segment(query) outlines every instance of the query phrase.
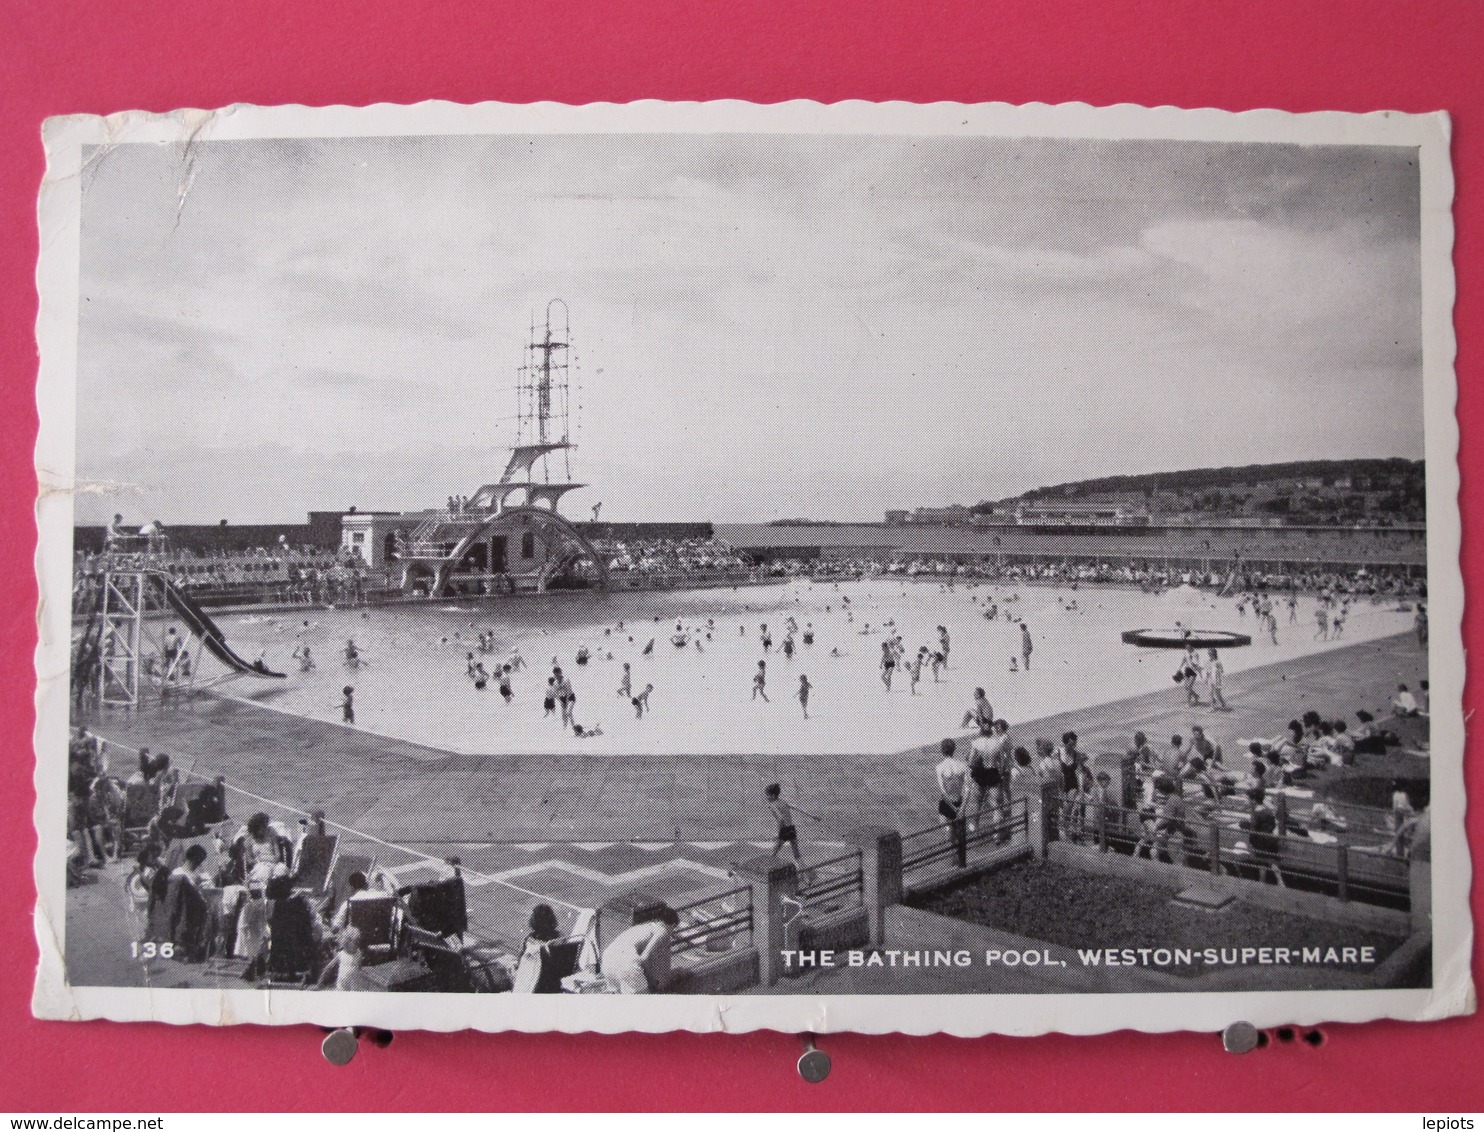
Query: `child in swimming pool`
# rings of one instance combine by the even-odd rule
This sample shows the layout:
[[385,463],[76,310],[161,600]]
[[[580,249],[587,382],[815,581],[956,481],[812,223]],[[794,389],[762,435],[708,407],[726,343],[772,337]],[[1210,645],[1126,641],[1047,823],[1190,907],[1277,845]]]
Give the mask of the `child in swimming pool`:
[[766,662],[760,660],[753,678],[752,699],[755,700],[760,697],[766,702],[770,702],[765,692],[766,680]]

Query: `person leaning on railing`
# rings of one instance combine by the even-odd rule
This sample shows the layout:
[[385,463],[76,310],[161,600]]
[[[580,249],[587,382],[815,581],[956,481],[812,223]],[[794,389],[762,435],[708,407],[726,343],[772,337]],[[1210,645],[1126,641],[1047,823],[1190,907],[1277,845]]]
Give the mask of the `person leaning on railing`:
[[621,994],[644,994],[663,990],[668,978],[669,947],[672,932],[679,924],[679,915],[667,905],[662,905],[648,918],[620,933],[603,951],[600,968],[603,975]]

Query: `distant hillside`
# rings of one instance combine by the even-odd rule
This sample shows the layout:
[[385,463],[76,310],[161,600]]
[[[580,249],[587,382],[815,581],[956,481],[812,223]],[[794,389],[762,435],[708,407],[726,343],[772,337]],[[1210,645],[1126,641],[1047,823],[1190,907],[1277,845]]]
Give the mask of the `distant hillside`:
[[1011,511],[1020,503],[1103,502],[1131,504],[1147,509],[1152,518],[1188,517],[1202,519],[1247,518],[1284,519],[1292,523],[1338,524],[1363,522],[1384,524],[1425,522],[1425,463],[1397,458],[1389,459],[1321,460],[1214,468],[1098,478],[1038,488],[1008,499],[981,502],[970,509],[977,514]]

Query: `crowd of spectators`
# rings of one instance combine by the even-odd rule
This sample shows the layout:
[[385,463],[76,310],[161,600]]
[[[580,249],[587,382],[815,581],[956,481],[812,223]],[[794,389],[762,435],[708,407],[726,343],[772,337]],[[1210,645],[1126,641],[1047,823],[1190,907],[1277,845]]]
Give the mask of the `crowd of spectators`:
[[951,582],[957,580],[1053,584],[1103,584],[1137,586],[1148,591],[1183,585],[1209,589],[1241,591],[1325,592],[1360,595],[1403,596],[1425,592],[1425,577],[1417,571],[1399,567],[1321,567],[1281,574],[1252,570],[1182,568],[1147,562],[1068,558],[1026,561],[1008,558],[928,556],[908,557],[893,554],[889,557],[864,555],[809,559],[775,559],[760,568],[762,576],[779,578],[802,577],[818,579],[866,578],[882,576]]
[[[939,790],[938,812],[952,839],[960,841],[985,821],[1002,822],[1013,795],[1053,790],[1058,799],[1056,837],[1069,843],[1094,843],[1140,857],[1209,870],[1213,829],[1222,854],[1222,870],[1284,883],[1284,847],[1298,842],[1320,849],[1342,844],[1354,852],[1405,860],[1429,841],[1427,784],[1406,775],[1400,752],[1425,750],[1425,730],[1408,723],[1427,718],[1429,689],[1425,680],[1416,693],[1403,684],[1385,707],[1356,710],[1353,723],[1307,711],[1277,736],[1238,741],[1227,751],[1199,725],[1155,743],[1139,731],[1122,757],[1089,755],[1071,730],[1055,739],[1012,737],[1007,721],[995,717],[981,689],[963,719],[979,729],[966,754],[954,740],[945,740],[936,773]],[[1389,807],[1335,800],[1324,787],[1363,756],[1377,756],[1364,767],[1366,776],[1389,782]],[[1337,877],[1309,860],[1300,867],[1312,875]]]
[[[403,956],[440,990],[560,993],[562,976],[584,969],[594,979],[599,965],[592,912],[581,912],[569,931],[562,931],[551,905],[535,906],[524,945],[511,953],[463,941],[468,925],[458,858],[449,858],[451,876],[405,887],[372,859],[346,872],[319,812],[295,827],[260,810],[236,828],[226,813],[224,783],[186,786],[167,756],[138,751],[137,766],[125,783],[110,776],[106,746],[80,727],[72,732],[69,759],[69,885],[92,883],[94,871],[124,860],[130,869],[123,882],[133,955],[194,965],[211,959],[219,970],[251,983],[347,991],[387,989],[367,975],[367,969]],[[667,973],[668,936],[678,919],[665,907],[663,914],[637,917],[634,928],[619,933],[602,951],[602,972],[614,992],[646,991]]]
[[728,574],[749,575],[753,564],[726,544],[716,539],[693,538],[623,539],[601,537],[591,541],[595,551],[604,558],[610,572],[633,572],[645,574]]
[[142,547],[113,544],[99,553],[77,552],[74,563],[74,608],[83,608],[97,593],[107,569],[146,569],[160,572],[182,591],[213,599],[294,604],[351,604],[361,602],[374,581],[364,560],[354,551],[289,545],[285,540],[275,546],[205,553],[171,545],[163,536]]
[[[262,811],[237,828],[227,816],[224,783],[185,784],[166,756],[139,750],[137,767],[124,783],[109,775],[105,746],[81,729],[73,732],[69,764],[69,885],[91,883],[94,872],[122,859],[129,864],[124,886],[135,956],[190,963],[214,960],[247,982],[347,990],[373,989],[363,968],[403,950],[403,938],[422,931],[451,955],[458,954],[445,939],[467,931],[460,877],[403,888],[372,860],[342,876],[332,873],[334,839],[326,835],[322,815],[300,821],[296,829]],[[465,962],[462,971],[482,970],[481,990],[510,989],[510,976],[501,969]]]

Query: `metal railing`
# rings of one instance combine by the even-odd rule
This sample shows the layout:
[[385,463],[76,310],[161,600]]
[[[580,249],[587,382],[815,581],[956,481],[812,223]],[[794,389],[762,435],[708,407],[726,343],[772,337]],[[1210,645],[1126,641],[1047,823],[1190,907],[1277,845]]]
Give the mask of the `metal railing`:
[[[1270,804],[1276,813],[1280,833],[1309,827],[1314,819],[1305,816],[1305,809],[1311,812],[1317,804],[1330,812],[1322,825],[1325,832],[1346,832],[1351,843],[1358,837],[1386,837],[1389,831],[1391,810],[1319,795],[1306,787],[1304,778],[1278,786],[1268,786],[1264,788]],[[1250,776],[1234,776],[1217,764],[1215,802],[1224,815],[1246,816],[1247,791],[1252,784]],[[1189,804],[1206,805],[1213,801],[1203,782],[1180,778],[1183,795]],[[1154,781],[1162,772],[1139,767],[1134,775],[1146,799]],[[1342,819],[1338,827],[1333,826],[1333,818]]]
[[836,857],[802,867],[798,897],[806,913],[812,918],[819,918],[863,906],[864,897],[863,852],[859,849],[854,849]]
[[965,817],[902,836],[903,880],[909,886],[937,875],[991,862],[1000,857],[1019,855],[1029,849],[1028,799],[1019,798],[1002,807],[987,807],[977,818]]
[[[1294,889],[1405,910],[1410,906],[1410,883],[1405,859],[1386,853],[1383,846],[1357,846],[1329,833],[1312,837],[1295,833],[1257,832],[1242,828],[1245,813],[1209,808],[1205,813],[1174,818],[1164,817],[1152,806],[1138,811],[1108,804],[1067,802],[1063,805],[1058,839],[1095,845],[1099,850],[1155,859],[1223,876],[1260,881]],[[1080,821],[1068,821],[1068,810],[1080,806],[1085,812]]]
[[704,569],[688,570],[672,569],[654,570],[609,570],[609,588],[646,589],[687,588],[699,588],[748,583],[755,580],[754,572],[746,569],[726,570]]
[[697,963],[716,955],[753,946],[753,911],[751,886],[745,886],[725,892],[711,895],[674,909],[680,918],[680,924],[671,934],[671,960]]

